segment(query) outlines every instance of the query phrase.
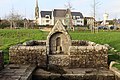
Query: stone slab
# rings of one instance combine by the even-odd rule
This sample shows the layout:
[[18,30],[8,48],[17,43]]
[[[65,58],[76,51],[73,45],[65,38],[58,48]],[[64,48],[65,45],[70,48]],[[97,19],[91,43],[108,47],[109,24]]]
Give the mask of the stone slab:
[[[58,78],[58,80],[62,77],[63,79],[62,80],[66,79],[69,80],[115,80],[115,78],[114,73],[108,70],[98,70],[90,68],[78,68],[74,69],[63,69],[68,73],[64,74],[54,73],[40,69],[37,69],[33,74],[33,78],[38,78],[34,80],[42,80],[42,78],[46,78],[46,80]],[[93,71],[89,73],[87,73],[85,72],[88,71]]]
[[29,65],[19,65],[19,69],[14,68],[16,69],[12,68],[11,70],[10,66],[12,65],[8,65],[7,67],[6,65],[6,68],[0,72],[0,80],[30,80],[31,79],[31,75],[36,67],[37,66]]

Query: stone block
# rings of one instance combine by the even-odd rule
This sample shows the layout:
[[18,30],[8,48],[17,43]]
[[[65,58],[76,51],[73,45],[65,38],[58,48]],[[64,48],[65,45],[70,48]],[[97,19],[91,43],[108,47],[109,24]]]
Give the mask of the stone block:
[[49,55],[49,65],[56,65],[64,67],[69,67],[70,59],[68,55]]
[[9,60],[10,58],[10,63],[19,64],[32,64],[41,65],[45,65],[46,63],[47,58],[46,53],[46,47],[44,46],[16,46],[16,49],[15,47],[11,47],[9,50],[10,57]]
[[87,68],[102,68],[100,67],[108,68],[107,59],[108,61],[108,56],[107,51],[108,53],[107,49],[108,50],[107,48],[101,45],[97,46],[70,46],[69,50],[70,58],[70,67],[73,67],[84,68],[82,67]]

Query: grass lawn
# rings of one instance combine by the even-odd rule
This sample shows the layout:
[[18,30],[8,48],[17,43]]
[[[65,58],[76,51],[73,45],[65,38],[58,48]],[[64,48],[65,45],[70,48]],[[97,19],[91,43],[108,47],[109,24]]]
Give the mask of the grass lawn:
[[98,33],[84,32],[70,32],[70,34],[72,38],[72,39],[81,40],[86,40],[95,42],[101,44],[108,44],[113,47],[117,50],[120,51],[120,32],[116,31],[111,31],[107,32],[103,31],[101,31]]
[[43,40],[47,38],[45,37],[49,34],[46,32],[44,32],[39,30],[33,29],[35,30],[29,29],[22,29],[14,30],[4,29],[0,29],[0,50],[3,50],[4,51],[4,55],[5,63],[6,63],[10,62],[8,61],[9,55],[8,56],[9,47],[12,45],[16,45],[16,44],[24,42],[30,40],[39,40],[43,39]]
[[[4,51],[5,53],[5,61],[8,62],[7,59],[8,61],[8,50],[11,45],[14,45],[18,43],[21,43],[28,40],[45,40],[49,32],[44,32],[37,29],[31,30],[33,29],[21,29],[15,30],[1,29],[0,32],[0,49]],[[91,31],[76,31],[74,32],[70,31],[69,34],[70,34],[72,39],[77,40],[84,40],[91,41],[101,44],[108,44],[113,47],[118,51],[120,52],[120,32],[115,31],[111,31],[105,32],[107,31],[101,31],[98,33],[94,33],[96,34],[89,32]],[[110,58],[112,58],[114,60],[113,58],[119,59],[118,55],[117,58],[115,54],[114,56],[116,57],[110,56]]]
[[113,67],[116,67],[119,71],[120,69],[120,63],[118,64],[114,64]]

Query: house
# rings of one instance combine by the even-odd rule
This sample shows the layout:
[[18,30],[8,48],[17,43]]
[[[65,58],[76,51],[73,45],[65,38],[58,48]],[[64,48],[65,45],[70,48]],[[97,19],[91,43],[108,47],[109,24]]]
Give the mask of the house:
[[72,12],[71,15],[72,13],[73,24],[75,25],[79,25],[84,26],[84,18],[82,14],[83,13],[77,12]]
[[117,27],[120,29],[120,19],[114,19],[115,25]]
[[[54,25],[55,24],[57,20],[61,20],[63,25],[64,25],[68,24],[66,23],[66,19],[67,15],[66,17],[67,13],[67,9],[55,9],[52,11],[41,11],[40,14],[39,21],[39,25]],[[72,20],[72,24],[75,26],[80,25],[78,26],[83,26],[84,24],[84,18],[82,13],[80,12],[71,12]]]
[[93,26],[94,24],[94,18],[92,17],[84,17],[85,21],[85,24],[83,25],[89,26]]
[[53,21],[54,23],[53,19],[54,19],[52,15],[53,15],[53,12],[51,11],[42,11],[40,12],[39,25],[54,25],[54,24]]

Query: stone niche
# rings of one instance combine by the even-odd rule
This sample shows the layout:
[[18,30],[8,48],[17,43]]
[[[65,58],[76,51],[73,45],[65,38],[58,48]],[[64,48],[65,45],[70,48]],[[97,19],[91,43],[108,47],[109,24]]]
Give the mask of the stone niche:
[[48,67],[48,65],[55,65],[64,67],[69,68],[108,68],[108,63],[107,65],[108,57],[108,51],[107,47],[103,46],[104,45],[99,45],[89,41],[71,40],[71,38],[70,36],[62,24],[60,20],[59,19],[47,37],[47,40],[31,41],[26,42],[22,45],[19,45],[10,47],[9,51],[10,59],[10,63],[21,64],[35,64],[40,67]]
[[64,66],[64,67],[69,65],[69,55],[68,50],[69,52],[69,48],[71,45],[71,39],[66,30],[60,21],[58,21],[55,26],[54,26],[52,30],[49,34],[47,38],[47,48],[48,62],[49,65],[55,65]]

